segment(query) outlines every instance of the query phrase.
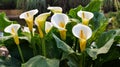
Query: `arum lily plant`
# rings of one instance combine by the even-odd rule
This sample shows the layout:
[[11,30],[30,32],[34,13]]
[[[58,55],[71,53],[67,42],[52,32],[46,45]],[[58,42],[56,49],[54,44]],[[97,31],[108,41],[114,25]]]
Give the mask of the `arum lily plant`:
[[91,28],[90,28],[87,26],[82,24],[78,24],[74,26],[72,30],[73,35],[79,39],[81,52],[83,52],[85,49],[87,40],[92,36],[92,32]]
[[61,38],[62,40],[66,40],[66,33],[67,29],[66,31],[66,25],[69,21],[69,19],[67,15],[62,13],[58,13],[54,14],[51,18],[51,23],[52,23],[54,27],[58,28],[58,29],[60,33]]
[[62,13],[62,8],[60,7],[48,7],[47,9],[52,11],[50,12],[57,13]]
[[[34,33],[32,33],[33,27],[33,23],[34,15],[38,13],[38,10],[36,9],[32,10],[31,10],[23,13],[19,16],[21,20],[22,19],[26,19],[25,20],[28,26],[31,33],[32,34]],[[32,36],[33,36],[34,35],[32,35]]]
[[77,15],[82,19],[82,24],[87,25],[88,25],[89,21],[94,17],[94,14],[90,12],[86,11],[78,11]]
[[[106,63],[107,61],[119,58],[120,53],[119,50],[119,45],[116,44],[120,44],[120,29],[118,30],[107,30],[106,32],[106,27],[108,23],[107,21],[108,21],[103,14],[98,11],[99,8],[93,8],[100,4],[97,2],[101,3],[101,0],[97,0],[97,1],[92,0],[90,1],[94,1],[86,7],[84,7],[80,6],[74,9],[71,9],[68,14],[62,13],[62,8],[60,7],[48,7],[48,8],[51,12],[47,12],[39,14],[34,17],[34,15],[38,13],[38,9],[28,11],[23,13],[19,16],[21,20],[22,19],[25,19],[26,23],[27,23],[28,27],[22,26],[13,22],[14,21],[8,21],[8,19],[4,17],[5,15],[0,13],[0,30],[4,35],[3,34],[1,38],[0,36],[0,49],[2,45],[8,48],[11,58],[9,59],[1,59],[1,54],[0,55],[0,60],[4,61],[0,61],[0,67],[1,67],[1,65],[6,64],[5,67],[8,67],[8,62],[11,66],[9,67],[37,67],[35,66],[42,67],[100,67],[104,66],[102,64]],[[5,33],[10,33],[12,35],[13,39],[9,38],[7,38],[9,34]],[[95,11],[94,15],[93,14],[93,13],[86,11],[81,11],[81,9],[86,10],[88,10],[93,12]],[[89,22],[92,19],[92,20],[93,25],[92,23],[90,28],[89,26]],[[78,22],[82,20],[82,23]],[[15,49],[16,46],[19,49]],[[22,51],[24,54],[24,59],[23,56]],[[20,27],[24,27],[22,28],[20,30]],[[94,4],[97,4],[97,5],[94,6]],[[19,54],[17,53],[19,50]],[[55,14],[50,13],[52,12]],[[95,20],[100,20],[98,21]],[[34,29],[33,27],[34,24]],[[15,63],[17,62],[18,64]],[[26,62],[24,63],[21,62]],[[0,52],[1,53],[1,49]]]
[[46,20],[49,15],[50,17],[51,12],[47,12],[49,13],[45,13],[38,15],[35,19],[35,24],[37,25],[39,32],[40,38],[43,38],[44,37],[45,25]]
[[24,61],[23,55],[21,49],[19,45],[19,38],[17,33],[20,27],[20,25],[18,24],[12,24],[8,26],[3,30],[7,33],[10,33],[12,36],[18,48],[22,61],[23,63]]

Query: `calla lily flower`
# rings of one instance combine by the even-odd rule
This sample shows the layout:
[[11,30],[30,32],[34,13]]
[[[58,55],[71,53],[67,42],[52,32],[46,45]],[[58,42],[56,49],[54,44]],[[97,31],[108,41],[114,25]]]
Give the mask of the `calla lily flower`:
[[48,7],[47,9],[52,11],[54,13],[62,13],[62,8],[60,7]]
[[11,33],[13,37],[16,44],[19,45],[19,39],[17,33],[18,29],[19,31],[20,25],[18,24],[12,24],[8,26],[3,30],[7,33]]
[[45,32],[48,33],[51,29],[53,27],[52,23],[48,22],[46,22],[45,25]]
[[72,30],[73,35],[78,38],[80,42],[80,47],[82,53],[85,49],[87,40],[92,36],[92,32],[91,28],[90,28],[87,26],[82,24],[78,24],[74,26]]
[[50,16],[51,12],[47,12],[49,13],[43,13],[39,15],[35,18],[35,24],[37,25],[39,32],[41,38],[43,38],[44,35],[43,34],[45,27],[45,23],[48,16]]
[[66,25],[69,21],[69,19],[67,15],[62,13],[57,13],[53,15],[51,19],[51,21],[54,27],[58,28],[58,29],[60,32],[61,39],[64,40],[66,39],[66,31],[68,31],[64,28],[66,28]]
[[32,31],[33,27],[33,21],[34,15],[38,13],[38,10],[36,8],[35,10],[31,10],[23,13],[19,16],[21,20],[22,19],[26,19],[25,20],[28,26],[30,31]]
[[84,11],[80,11],[76,14],[82,19],[82,24],[87,25],[88,25],[90,18],[91,20],[94,16],[94,14],[90,12]]
[[[25,32],[31,33],[30,32],[29,27],[24,27],[22,31]],[[32,30],[33,36],[36,29],[34,27]]]

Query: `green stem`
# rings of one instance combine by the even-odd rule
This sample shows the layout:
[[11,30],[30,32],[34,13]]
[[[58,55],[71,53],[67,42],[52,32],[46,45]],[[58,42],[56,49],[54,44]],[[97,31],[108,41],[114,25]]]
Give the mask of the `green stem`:
[[33,32],[31,30],[31,43],[33,44],[31,44],[33,48],[33,51],[34,57],[37,53],[36,46],[34,42],[32,42],[33,38]]
[[34,44],[32,44],[34,56],[37,55],[36,45]]
[[31,39],[33,37],[33,33],[34,32],[30,31],[31,35]]
[[24,60],[23,55],[21,49],[19,45],[17,45],[20,56],[23,63],[24,63]]
[[31,44],[33,49],[33,53],[35,57],[37,54],[36,46],[34,38],[31,39]]
[[86,59],[85,50],[82,54],[83,59],[82,62],[82,67],[85,67],[85,57]]
[[45,39],[44,38],[40,39],[42,40],[42,52],[43,56],[47,57],[46,56],[46,50],[45,43]]

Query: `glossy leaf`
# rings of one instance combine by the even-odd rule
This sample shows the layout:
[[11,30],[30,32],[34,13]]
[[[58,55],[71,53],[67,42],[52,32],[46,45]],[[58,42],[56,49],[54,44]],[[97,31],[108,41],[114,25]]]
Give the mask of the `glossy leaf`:
[[49,59],[39,55],[37,56],[36,56],[32,58],[27,62],[23,64],[22,63],[22,67],[59,67],[59,60],[55,59]]
[[[18,50],[17,46],[14,41],[13,38],[11,38],[5,41],[4,42],[4,46],[6,46],[9,51],[9,52],[11,56],[11,57],[16,58],[17,58],[17,60],[21,62],[21,60]],[[24,59],[26,61],[32,57],[33,57],[33,52],[31,47],[30,46],[30,45],[27,40],[23,39],[18,39],[20,40],[20,44],[19,44],[23,53]]]
[[[106,26],[108,25],[108,20],[107,19],[103,20],[102,21],[102,17],[100,22],[99,20],[99,23],[95,24],[92,24],[92,25],[91,29],[92,27],[93,32],[92,36],[88,41],[88,45],[87,46],[91,45],[91,44],[94,40],[95,42],[97,38],[106,30]],[[96,27],[98,28],[94,27],[93,29],[93,26],[98,25],[97,24],[98,24],[100,25]]]
[[[111,47],[109,51],[107,52],[109,53],[103,54],[98,55],[96,60],[95,61],[94,67],[108,66],[109,65],[117,67],[119,66],[119,62],[120,52],[119,46],[118,48],[115,43],[111,46]],[[101,59],[101,60],[100,61],[100,59]]]
[[[98,54],[99,55],[99,54],[106,54],[109,50],[110,49],[114,41],[115,36],[119,35],[120,34],[120,30],[116,30],[115,33],[113,31],[110,31],[105,34],[101,35],[100,39],[98,39],[98,43],[95,44],[93,44],[97,46],[97,44],[98,44],[99,47],[98,48],[94,48],[94,47],[93,48],[87,48],[87,52],[93,59],[96,59]],[[105,36],[106,34],[109,34],[109,36],[110,36],[109,39],[107,35],[105,38],[102,37]],[[100,42],[103,42],[103,43],[101,43],[103,46],[100,47],[100,44],[98,44],[100,40]],[[106,41],[106,38],[108,41]],[[101,40],[103,38],[103,40]],[[112,33],[110,34],[110,33]],[[113,35],[111,36],[111,35]],[[107,38],[108,38],[108,39]],[[105,42],[104,42],[105,41]]]
[[107,20],[103,13],[98,12],[94,12],[94,16],[92,20],[91,18],[89,25],[90,23],[90,27],[91,27],[93,31],[98,29],[98,28],[104,24],[105,24],[105,23]]
[[79,6],[73,9],[70,9],[68,16],[71,18],[75,18],[80,20],[81,19],[77,16],[77,12],[81,10],[82,8],[82,6],[80,4]]
[[91,0],[91,2],[86,6],[84,10],[87,11],[93,12],[97,12],[100,11],[101,6],[102,2],[102,0]]
[[82,61],[82,55],[77,53],[72,53],[68,55],[67,60],[68,58],[68,63],[69,67],[82,67],[82,63],[81,65]]
[[11,21],[7,18],[5,13],[3,12],[1,13],[0,14],[0,31],[4,31],[4,28],[13,23],[16,23],[16,21]]
[[65,42],[61,40],[54,34],[53,35],[54,39],[55,38],[57,45],[58,48],[63,50],[65,52],[69,54],[69,53],[73,53],[74,52],[72,48],[68,46]]

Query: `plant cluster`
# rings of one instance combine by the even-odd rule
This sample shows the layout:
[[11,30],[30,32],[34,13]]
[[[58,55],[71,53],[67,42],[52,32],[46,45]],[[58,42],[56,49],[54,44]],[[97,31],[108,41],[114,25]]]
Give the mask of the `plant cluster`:
[[[57,7],[53,6],[46,8],[51,11],[49,12],[43,13],[37,16],[35,16],[39,11],[36,9],[31,10],[23,13],[19,16],[20,19],[24,19],[27,25],[27,28],[26,26],[22,26],[15,21],[9,21],[6,17],[4,13],[0,13],[0,29],[3,34],[1,35],[0,40],[0,46],[4,46],[8,49],[0,49],[1,50],[1,60],[0,66],[10,67],[102,67],[104,63],[114,60],[119,60],[120,56],[120,29],[106,30],[106,28],[108,24],[108,17],[107,19],[101,11],[100,13],[101,0],[94,0],[96,1],[92,1],[85,7],[79,6],[75,8],[70,10],[67,14],[61,12],[63,11],[61,7]],[[51,20],[47,21],[48,17]]]

